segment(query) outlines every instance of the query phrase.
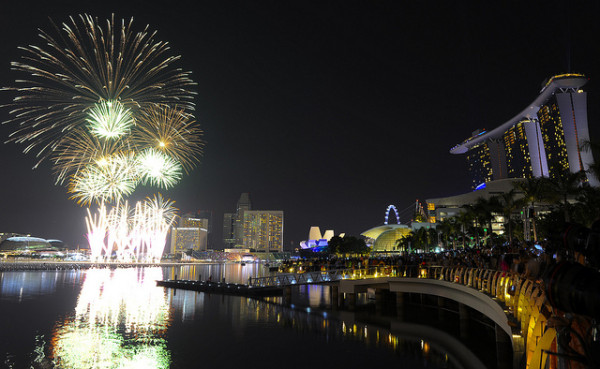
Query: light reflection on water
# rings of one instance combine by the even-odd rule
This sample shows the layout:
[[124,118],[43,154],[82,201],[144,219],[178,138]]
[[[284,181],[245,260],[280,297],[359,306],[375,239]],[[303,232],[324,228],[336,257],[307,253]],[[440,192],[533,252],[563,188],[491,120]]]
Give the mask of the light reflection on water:
[[[309,308],[297,309],[281,306],[279,297],[258,300],[236,296],[227,296],[161,288],[156,286],[155,280],[172,278],[187,279],[223,279],[231,283],[244,283],[247,278],[270,275],[268,269],[259,264],[206,264],[189,266],[162,268],[94,269],[78,271],[12,272],[0,273],[0,299],[9,303],[0,305],[0,331],[5,331],[2,315],[18,314],[18,325],[29,325],[21,337],[14,326],[14,342],[0,349],[0,365],[12,368],[28,367],[61,368],[195,368],[199,355],[206,366],[230,367],[250,364],[262,358],[256,355],[267,347],[278,347],[268,351],[269,362],[261,362],[261,368],[280,367],[283,361],[296,368],[287,360],[301,352],[309,352],[320,360],[313,368],[339,366],[357,367],[374,362],[381,364],[403,364],[413,368],[453,368],[443,352],[431,349],[427,342],[413,339],[404,339],[387,330],[317,310],[329,306],[331,300],[328,287],[301,286],[293,300]],[[48,306],[38,307],[54,311],[54,317],[37,317],[40,311],[19,317],[19,309],[37,298],[51,301]],[[50,329],[40,328],[40,322],[53,318]],[[222,348],[231,346],[236,348],[236,355],[229,354]]]
[[134,368],[169,368],[170,354],[166,347],[165,332],[168,326],[169,316],[168,304],[164,290],[156,288],[155,280],[162,279],[163,271],[159,267],[139,269],[88,269],[78,300],[74,315],[57,324],[51,339],[50,350],[54,365],[59,368]]
[[5,300],[11,300],[16,297],[20,301],[24,299],[28,299],[45,294],[53,293],[56,289],[57,283],[78,284],[81,277],[79,271],[69,270],[60,275],[54,271],[30,271],[24,272],[16,271],[0,272],[0,299]]

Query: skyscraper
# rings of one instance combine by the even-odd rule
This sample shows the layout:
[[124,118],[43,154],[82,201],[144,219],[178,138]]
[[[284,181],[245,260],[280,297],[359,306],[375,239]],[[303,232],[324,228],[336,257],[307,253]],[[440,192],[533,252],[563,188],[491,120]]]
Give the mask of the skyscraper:
[[235,222],[234,231],[235,245],[240,246],[244,244],[244,227],[243,223],[244,219],[244,213],[252,209],[249,193],[242,193],[237,203]]
[[[538,96],[529,106],[509,120],[491,131],[477,131],[469,138],[449,151],[454,154],[466,153],[473,188],[491,180],[510,178],[549,177],[553,178],[588,169],[593,162],[592,152],[582,150],[582,144],[589,140],[587,117],[586,92],[580,88],[588,81],[583,74],[564,74],[551,77],[543,86]],[[588,174],[588,182],[595,187],[600,183],[593,175]]]
[[252,210],[252,205],[250,199],[249,193],[242,193],[237,203],[236,213],[224,213],[223,238],[225,248],[244,248],[249,249],[255,252],[281,252],[283,249],[283,211],[256,210]]
[[224,248],[231,248],[235,247],[235,234],[234,236],[235,219],[236,213],[225,213],[223,221],[223,242]]
[[243,246],[255,252],[283,252],[283,211],[251,210],[244,211],[243,222]]
[[191,214],[187,214],[182,216],[177,226],[172,227],[170,254],[174,254],[190,250],[199,251],[206,251],[207,249],[208,230],[209,220],[205,218],[197,218]]

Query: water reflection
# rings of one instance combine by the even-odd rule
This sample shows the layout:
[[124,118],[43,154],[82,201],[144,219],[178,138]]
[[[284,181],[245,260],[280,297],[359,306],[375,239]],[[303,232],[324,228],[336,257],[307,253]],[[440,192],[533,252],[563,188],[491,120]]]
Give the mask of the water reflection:
[[74,316],[57,323],[50,342],[50,353],[56,368],[168,368],[170,364],[170,354],[166,346],[165,334],[169,323],[169,306],[164,290],[156,287],[155,280],[163,278],[162,268],[128,269],[91,269],[87,271],[77,303]]
[[14,300],[15,298],[19,301],[37,296],[54,293],[58,282],[63,283],[75,284],[79,282],[80,275],[79,271],[66,271],[60,274],[55,271],[29,271],[25,272],[19,271],[9,271],[0,273],[0,298],[8,300]]
[[275,272],[271,272],[263,264],[257,263],[250,263],[243,265],[239,263],[215,263],[213,264],[206,264],[184,265],[177,267],[173,267],[165,268],[166,272],[165,277],[167,279],[198,280],[211,280],[216,282],[225,280],[228,283],[238,283],[243,284],[247,283],[249,278],[263,277],[275,274]]

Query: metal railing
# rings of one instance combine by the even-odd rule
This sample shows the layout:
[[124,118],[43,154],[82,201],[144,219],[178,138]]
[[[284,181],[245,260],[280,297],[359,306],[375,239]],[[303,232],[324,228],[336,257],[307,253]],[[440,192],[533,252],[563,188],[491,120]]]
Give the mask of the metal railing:
[[417,266],[405,266],[401,267],[395,266],[375,266],[363,268],[348,268],[306,272],[298,273],[279,273],[275,276],[251,278],[248,282],[249,287],[280,287],[292,285],[305,284],[324,283],[346,279],[364,279],[382,277],[418,277],[433,276],[437,277],[441,272],[441,267],[429,267],[427,273],[423,272],[424,268],[420,268]]

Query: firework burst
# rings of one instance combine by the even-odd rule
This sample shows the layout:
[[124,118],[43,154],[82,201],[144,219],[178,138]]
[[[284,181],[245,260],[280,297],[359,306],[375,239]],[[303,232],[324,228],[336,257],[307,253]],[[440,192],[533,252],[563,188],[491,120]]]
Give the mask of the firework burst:
[[130,195],[135,189],[140,180],[137,171],[136,162],[132,154],[121,154],[112,157],[104,158],[97,163],[88,165],[71,179],[69,188],[69,192],[73,193],[71,198],[84,205],[88,205],[94,202],[99,203],[106,201],[119,201],[124,197]]
[[193,168],[202,152],[203,143],[201,139],[202,135],[202,131],[196,123],[191,115],[187,114],[184,109],[176,106],[172,107],[165,105],[156,105],[142,111],[139,116],[132,141],[139,146],[152,148],[174,158],[181,163],[182,168],[187,172]]
[[150,183],[151,185],[161,187],[167,189],[174,186],[182,178],[182,168],[180,163],[172,157],[168,156],[161,152],[154,149],[146,149],[137,156],[136,161],[137,163],[136,168],[143,183]]
[[53,23],[54,33],[40,32],[43,46],[32,45],[20,48],[24,53],[20,61],[11,63],[13,70],[26,73],[29,77],[17,81],[18,87],[6,88],[17,93],[11,105],[12,121],[19,124],[19,128],[11,135],[10,141],[27,144],[25,152],[36,149],[41,162],[65,139],[65,133],[84,125],[97,114],[98,105],[117,103],[134,114],[142,108],[158,104],[176,104],[186,111],[193,111],[193,93],[190,88],[195,84],[190,78],[190,73],[170,66],[181,57],[167,55],[169,48],[167,43],[155,40],[156,34],[147,28],[140,32],[134,32],[132,27],[133,19],[116,24],[113,16],[103,28],[98,18],[87,15],[82,15],[58,26]]
[[89,111],[87,121],[89,124],[90,133],[96,136],[108,139],[114,139],[128,134],[134,123],[131,111],[118,102],[102,101],[94,105]]

